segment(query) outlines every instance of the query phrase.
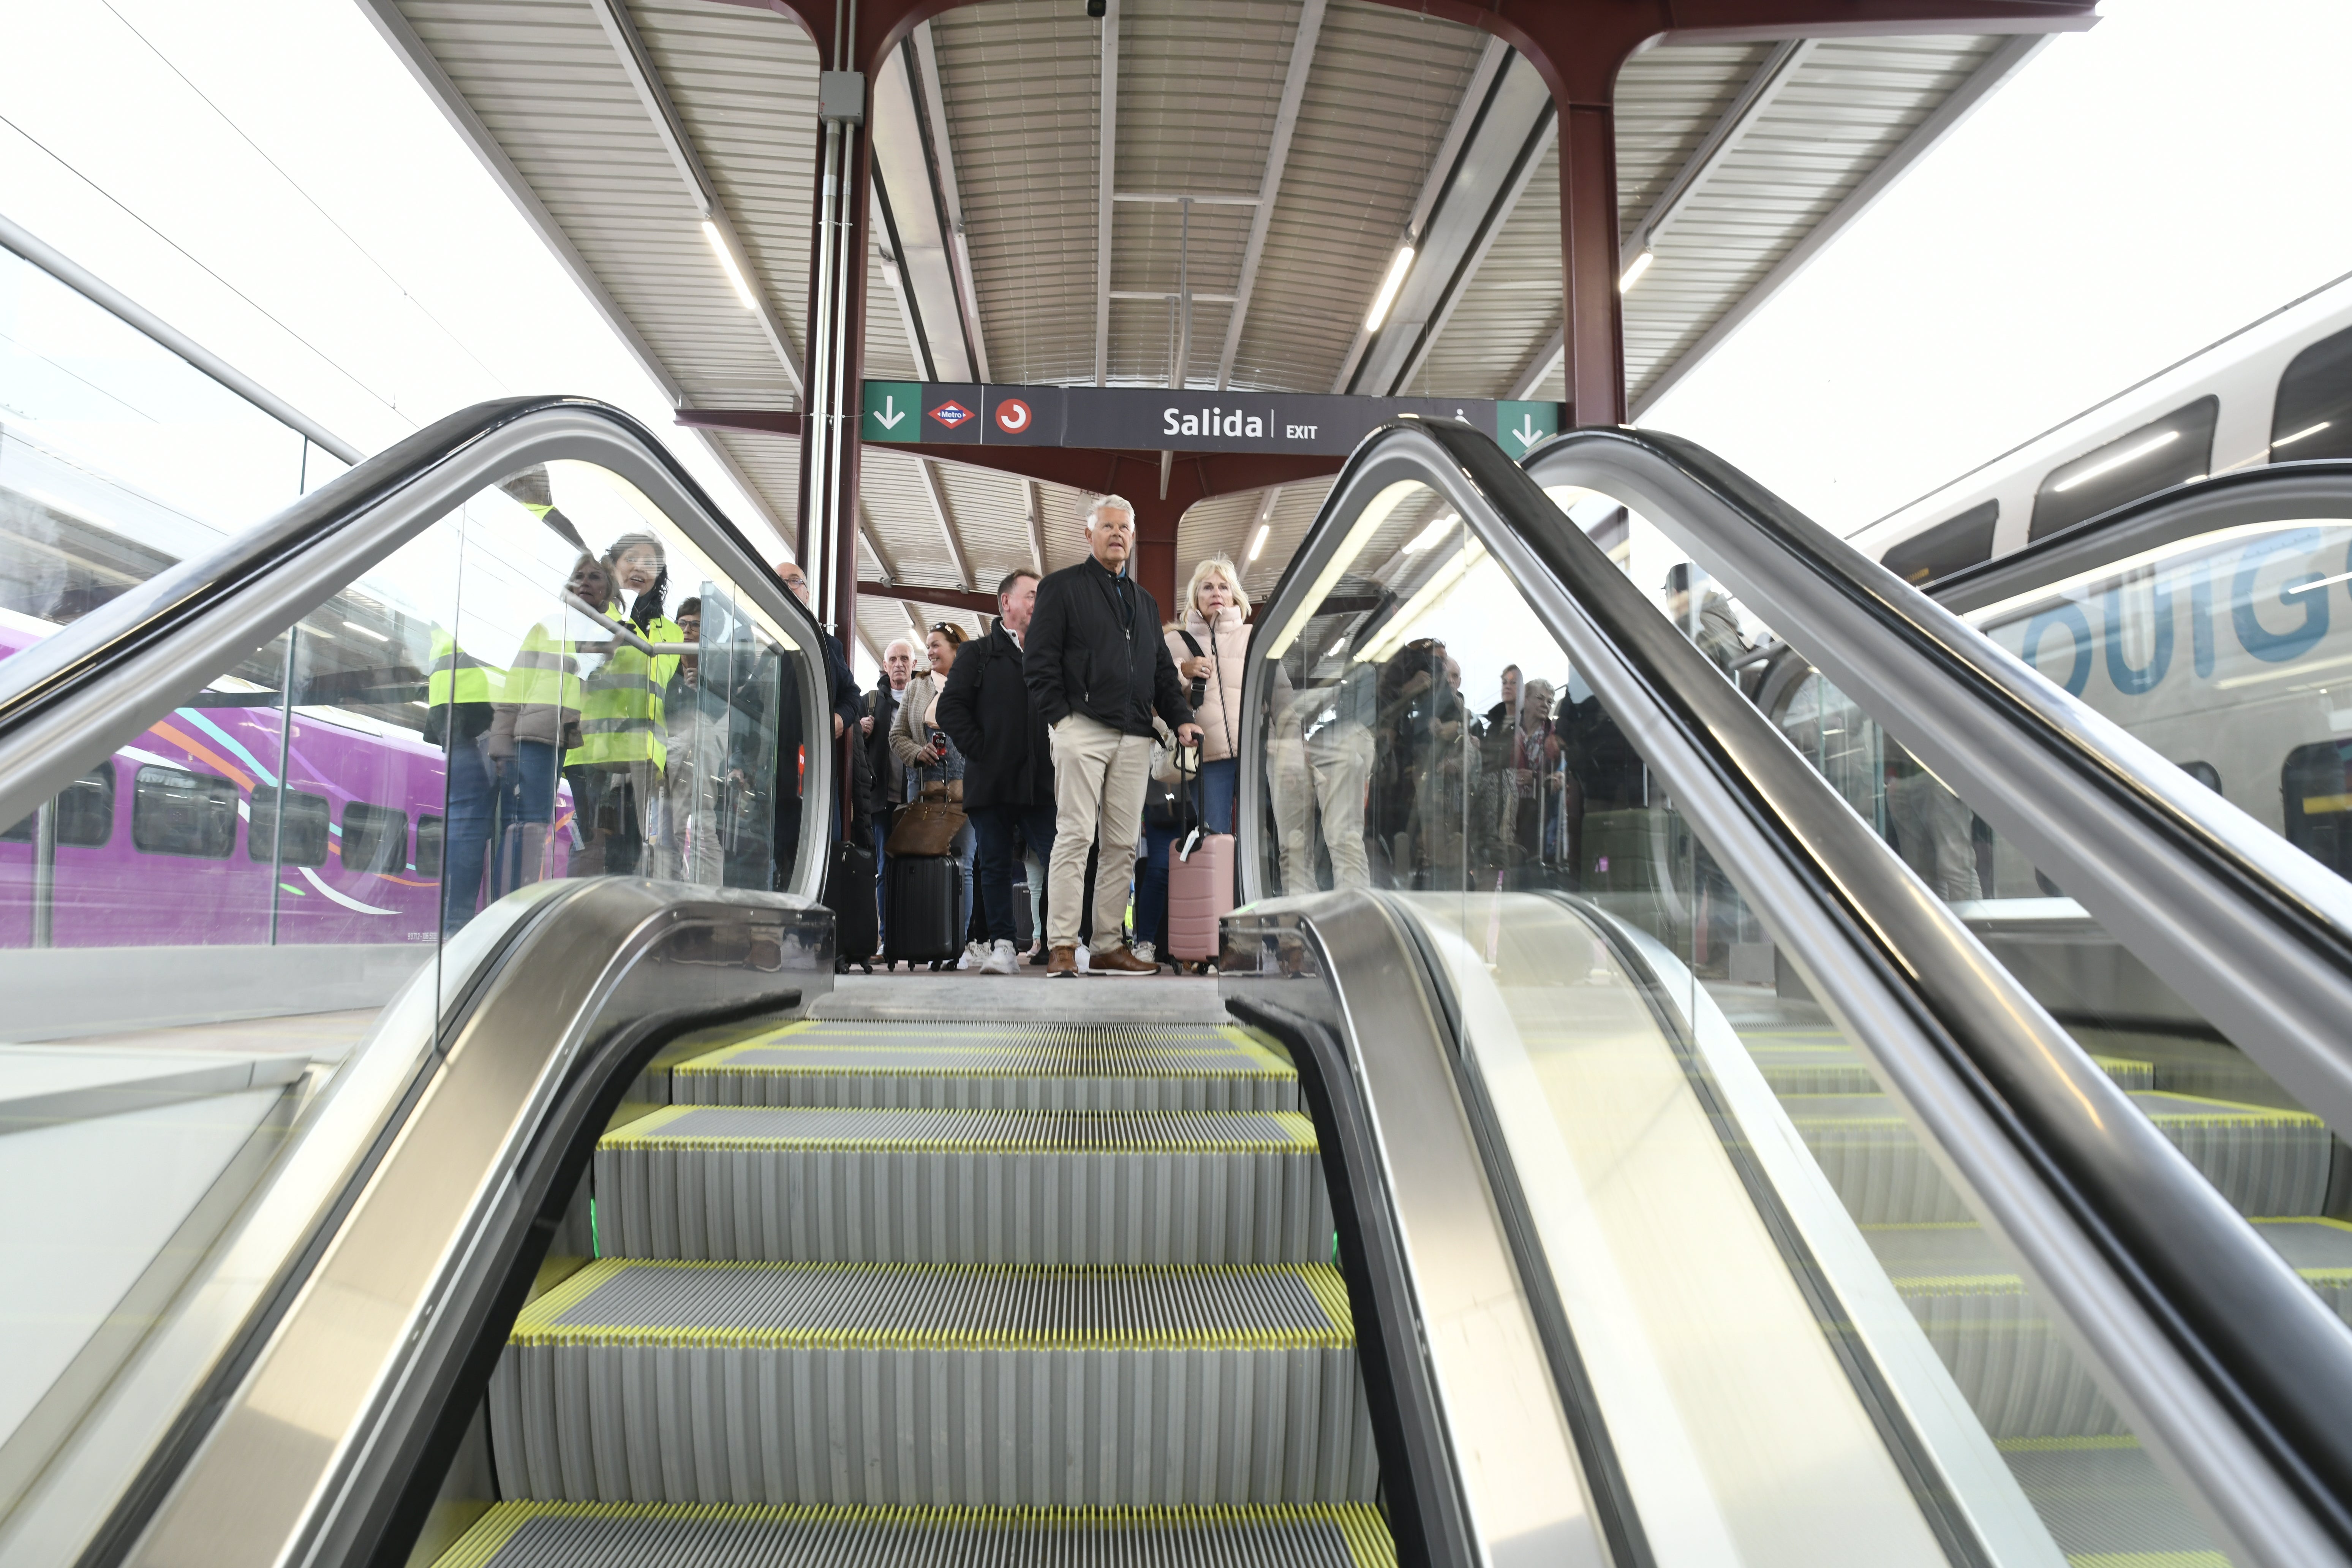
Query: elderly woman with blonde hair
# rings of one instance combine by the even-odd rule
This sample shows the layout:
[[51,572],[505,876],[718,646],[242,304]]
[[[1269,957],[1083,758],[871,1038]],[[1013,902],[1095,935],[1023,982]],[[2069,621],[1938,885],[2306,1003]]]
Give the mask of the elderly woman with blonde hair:
[[1234,562],[1219,554],[1201,561],[1191,576],[1181,616],[1170,624],[1164,634],[1202,731],[1202,815],[1207,833],[1232,833],[1238,766],[1238,740],[1242,731],[1242,686],[1251,630],[1247,619],[1252,605]]

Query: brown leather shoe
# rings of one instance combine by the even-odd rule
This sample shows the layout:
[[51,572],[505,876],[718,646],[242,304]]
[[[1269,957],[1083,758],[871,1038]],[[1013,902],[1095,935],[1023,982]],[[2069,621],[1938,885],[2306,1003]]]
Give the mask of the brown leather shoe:
[[1051,949],[1045,968],[1045,978],[1074,977],[1078,974],[1075,946],[1057,946]]
[[1139,959],[1129,947],[1122,945],[1108,952],[1096,952],[1090,955],[1089,969],[1090,973],[1135,974],[1158,974],[1160,967],[1157,963]]

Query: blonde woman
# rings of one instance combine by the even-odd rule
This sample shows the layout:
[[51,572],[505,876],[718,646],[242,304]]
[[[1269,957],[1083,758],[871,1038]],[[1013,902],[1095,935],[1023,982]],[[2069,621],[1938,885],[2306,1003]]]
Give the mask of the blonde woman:
[[1191,576],[1182,617],[1169,626],[1164,635],[1202,732],[1202,749],[1201,808],[1205,832],[1232,833],[1238,764],[1238,740],[1242,731],[1242,685],[1251,629],[1246,621],[1252,605],[1234,563],[1223,555],[1202,560]]

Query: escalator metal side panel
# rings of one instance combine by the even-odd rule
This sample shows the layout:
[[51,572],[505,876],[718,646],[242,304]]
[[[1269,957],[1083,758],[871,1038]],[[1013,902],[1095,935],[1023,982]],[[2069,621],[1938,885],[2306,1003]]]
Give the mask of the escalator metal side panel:
[[1551,1369],[1473,1130],[1456,1092],[1447,1026],[1436,1016],[1418,951],[1381,901],[1362,892],[1264,901],[1225,919],[1220,990],[1237,1016],[1289,1036],[1307,1094],[1326,1100],[1327,1163],[1352,1292],[1368,1301],[1360,1327],[1391,1495],[1401,1545],[1417,1541],[1428,1563],[1639,1565],[1610,1550],[1565,1412],[1552,1392]]
[[[1492,442],[1465,429],[1421,424],[1381,429],[1359,447],[1266,608],[1265,625],[1283,626],[1342,543],[1335,519],[1354,519],[1391,482],[1433,487],[1470,525],[1736,881],[1837,1024],[1868,1048],[1898,1102],[2062,1310],[2108,1390],[2161,1458],[2212,1510],[2219,1532],[2251,1561],[2348,1561],[2341,1504],[2315,1469],[2352,1462],[2352,1446],[2332,1438],[2343,1415],[2315,1391],[2345,1374],[2344,1327],[2160,1134],[1761,715]],[[1267,742],[1263,696],[1247,688],[1243,752],[1258,755]],[[1240,821],[1257,824],[1267,811],[1264,782],[1244,770]],[[2272,1339],[2250,1348],[2231,1310],[2256,1306]],[[1244,852],[1244,894],[1260,892],[1259,861]],[[2298,1363],[2318,1369],[2299,1387],[2281,1374]],[[1248,679],[1265,681],[1267,660],[1253,659]]]
[[614,879],[572,883],[480,974],[443,1055],[391,1142],[318,1250],[316,1264],[194,1451],[143,1518],[119,1517],[87,1563],[340,1563],[399,1560],[430,1503],[431,1484],[455,1447],[604,1120],[653,1054],[681,1032],[737,1017],[792,1009],[831,986],[831,916],[796,897]]
[[[568,459],[597,464],[635,485],[713,559],[740,565],[739,584],[813,656],[824,632],[649,432],[622,411],[583,398],[530,398],[486,404],[452,415],[347,471],[268,521],[145,582],[0,665],[0,823],[18,820],[163,716],[217,671],[236,664],[485,487],[530,465]],[[792,891],[815,898],[823,888],[825,814],[804,813]],[[796,659],[803,718],[830,710],[821,656]],[[831,798],[834,749],[808,747],[803,789],[808,799]]]

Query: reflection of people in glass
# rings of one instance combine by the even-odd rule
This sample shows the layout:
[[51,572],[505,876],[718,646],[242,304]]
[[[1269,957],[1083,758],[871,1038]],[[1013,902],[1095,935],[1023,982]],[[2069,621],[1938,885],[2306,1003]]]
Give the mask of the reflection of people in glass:
[[1671,567],[1664,584],[1667,612],[1675,623],[1709,659],[1728,675],[1749,649],[1739,629],[1731,602],[1695,563],[1684,561]]
[[[1379,704],[1375,723],[1376,747],[1370,813],[1376,832],[1401,882],[1411,887],[1460,885],[1461,832],[1467,812],[1459,796],[1463,775],[1456,745],[1464,737],[1464,713],[1452,688],[1444,644],[1423,637],[1408,642],[1381,666],[1378,682]],[[1436,791],[1424,810],[1423,795]]]
[[1955,794],[1890,740],[1886,748],[1885,777],[1888,811],[1898,851],[1911,868],[1944,900],[1950,902],[1977,900],[1981,895],[1973,834],[1974,814]]
[[[498,891],[539,881],[546,873],[545,843],[553,811],[559,758],[579,745],[582,689],[577,644],[564,628],[577,619],[567,610],[530,628],[509,668],[502,702],[497,705],[487,747],[499,770],[506,837],[499,858]],[[583,553],[573,569],[565,590],[584,604],[603,609],[614,599],[611,572],[595,556]]]
[[592,817],[584,802],[580,804],[585,848],[578,865],[581,874],[637,874],[646,841],[662,837],[660,781],[667,758],[662,692],[676,669],[676,658],[638,645],[682,642],[681,629],[662,612],[667,575],[661,542],[649,533],[625,534],[614,542],[604,558],[627,610],[622,619],[635,637],[615,637],[606,662],[583,682],[581,744],[566,756],[566,771],[580,767],[596,775],[603,792]]
[[455,933],[475,914],[483,889],[496,798],[496,774],[485,744],[493,719],[493,702],[500,694],[499,672],[465,652],[446,628],[436,625],[431,630],[431,664],[427,679],[428,710],[423,738],[444,746],[446,757],[445,856],[442,872],[443,932]]
[[678,606],[675,618],[685,642],[698,651],[681,655],[663,695],[667,747],[664,777],[663,836],[657,845],[654,872],[658,877],[711,886],[720,885],[723,877],[724,837],[721,823],[730,784],[730,693],[716,689],[708,679],[698,647],[702,633],[701,600],[688,598]]
[[1316,659],[1303,637],[1280,661],[1273,686],[1266,762],[1283,892],[1302,893],[1318,889],[1317,826],[1335,888],[1369,888],[1371,883],[1365,846],[1366,795],[1375,752],[1372,730],[1377,697],[1370,666],[1349,663],[1343,647]]

